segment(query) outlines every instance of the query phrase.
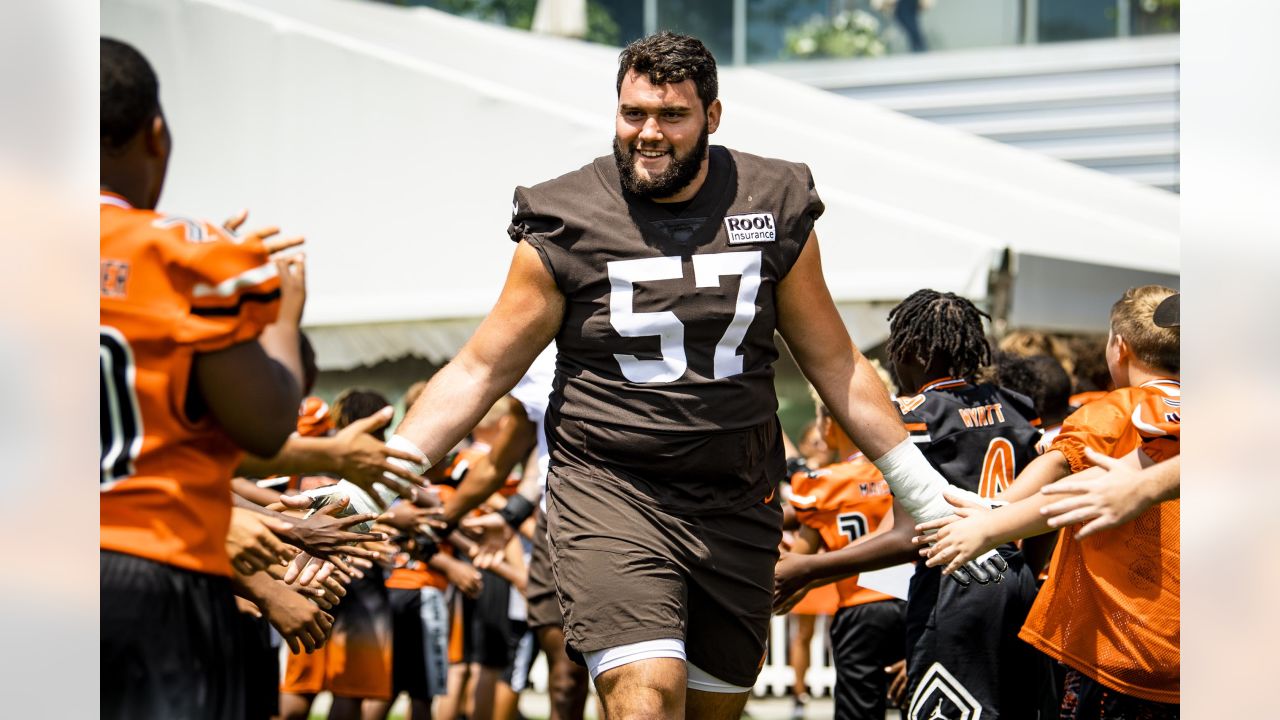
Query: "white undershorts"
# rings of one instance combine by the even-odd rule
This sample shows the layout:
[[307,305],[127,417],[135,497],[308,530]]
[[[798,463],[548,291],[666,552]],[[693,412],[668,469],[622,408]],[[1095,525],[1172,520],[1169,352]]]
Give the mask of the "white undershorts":
[[748,692],[752,688],[733,685],[718,679],[687,661],[684,642],[678,639],[658,639],[618,646],[584,653],[584,657],[593,680],[601,673],[611,669],[642,660],[657,658],[672,658],[685,661],[687,668],[687,688],[705,692],[736,694]]

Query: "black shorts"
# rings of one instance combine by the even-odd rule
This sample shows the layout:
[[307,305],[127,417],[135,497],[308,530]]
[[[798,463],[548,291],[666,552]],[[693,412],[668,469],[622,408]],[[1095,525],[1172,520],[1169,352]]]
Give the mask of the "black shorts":
[[753,686],[765,655],[773,589],[773,572],[781,536],[781,508],[776,495],[734,513],[674,515],[615,483],[601,481],[588,470],[553,465],[548,486],[548,516],[552,562],[570,656],[578,660],[583,653],[655,639],[683,639],[688,661],[726,683]]
[[529,686],[531,668],[539,651],[536,637],[534,631],[521,621],[514,621],[518,627],[524,626],[524,630],[518,641],[513,661],[503,675],[503,681],[517,693],[521,692]]
[[942,577],[939,569],[920,566],[911,581],[907,618],[909,690],[909,709],[903,720],[973,717],[981,707],[981,717],[1018,719],[1055,716],[1051,669],[1048,658],[1017,637],[1037,592],[1035,577],[1020,553],[1008,546],[1001,548],[1009,567],[1002,582],[962,587],[951,579]]
[[183,718],[227,719],[244,717],[245,703],[241,657],[241,630],[229,578],[199,573],[129,555],[104,550],[100,552],[100,701],[102,718],[136,720]]
[[527,613],[527,620],[529,627],[535,629],[548,626],[563,628],[563,619],[556,593],[547,537],[547,523],[545,513],[539,511],[537,515],[537,523],[533,538],[533,546],[526,589]]
[[396,698],[401,692],[406,692],[413,699],[430,699],[421,609],[422,605],[420,590],[404,589],[389,588],[388,592],[392,615],[393,640],[392,679],[392,699]]
[[830,636],[837,681],[834,693],[835,720],[884,720],[887,689],[889,679],[883,668],[904,658],[906,602],[899,600],[885,600],[837,609],[831,625]]
[[512,621],[509,616],[511,584],[489,570],[482,570],[483,584],[479,596],[473,600],[463,597],[463,621],[465,626],[463,645],[464,662],[505,670],[513,663],[519,640],[525,629],[524,621]]
[[244,613],[237,613],[241,632],[242,646],[242,664],[246,700],[245,713],[246,720],[267,720],[279,714],[280,646],[272,644],[272,628],[267,620]]

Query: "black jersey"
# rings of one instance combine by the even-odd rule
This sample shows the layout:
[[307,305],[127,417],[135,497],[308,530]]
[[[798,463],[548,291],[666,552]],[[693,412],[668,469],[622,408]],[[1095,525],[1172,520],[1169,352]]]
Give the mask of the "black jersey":
[[[1024,718],[1047,717],[1039,712],[1048,671],[1047,660],[1016,637],[1036,594],[1034,575],[1013,543],[997,548],[1009,566],[1002,582],[964,587],[941,577],[941,568],[927,568],[920,562],[911,583],[906,617],[910,707],[903,718],[926,720],[931,717],[973,717]],[[1003,490],[1035,455],[1039,421],[1030,398],[996,386],[946,378],[929,383],[918,394],[897,399],[910,436],[933,466],[952,484],[991,499]]]
[[988,498],[995,498],[1036,455],[1035,445],[1041,437],[1040,422],[1031,400],[1020,394],[989,384],[974,385],[959,379],[944,378],[928,384],[916,395],[898,398],[898,403],[911,438],[934,467],[952,484]]
[[776,285],[790,271],[823,208],[806,165],[757,157],[713,145],[706,182],[691,202],[673,209],[624,191],[613,156],[602,157],[580,169],[532,188],[516,188],[510,237],[529,242],[538,252],[566,299],[565,318],[556,339],[559,351],[550,412],[558,417],[663,432],[709,432],[746,429],[773,419],[777,406],[773,377]]

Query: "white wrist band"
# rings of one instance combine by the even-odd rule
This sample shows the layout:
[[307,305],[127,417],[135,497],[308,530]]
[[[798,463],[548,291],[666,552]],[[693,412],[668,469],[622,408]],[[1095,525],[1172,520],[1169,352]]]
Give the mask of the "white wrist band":
[[956,496],[963,496],[990,505],[975,494],[950,484],[928,461],[908,437],[874,462],[884,477],[897,502],[910,514],[917,523],[923,523],[955,514],[955,508],[943,496],[944,491]]
[[[421,458],[421,462],[415,462],[393,457],[388,458],[389,462],[418,476],[424,475],[431,466],[431,462],[416,444],[400,435],[393,435],[386,443],[387,447],[402,451]],[[397,495],[407,497],[413,497],[413,487],[411,483],[389,472],[384,472],[383,478],[386,483],[399,490],[397,494],[380,483],[375,483],[374,487],[385,502],[389,504]]]
[[385,443],[388,447],[421,457],[421,462],[414,462],[403,460],[399,458],[389,458],[390,462],[407,469],[417,475],[423,475],[433,464],[423,451],[413,442],[402,436],[395,434]]

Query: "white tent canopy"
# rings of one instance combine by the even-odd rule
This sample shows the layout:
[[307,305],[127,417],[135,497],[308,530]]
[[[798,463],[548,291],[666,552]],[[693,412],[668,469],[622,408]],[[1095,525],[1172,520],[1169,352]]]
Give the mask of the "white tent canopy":
[[[226,217],[249,202],[252,224],[277,224],[308,237],[309,293],[306,321],[325,369],[343,369],[413,353],[439,361],[451,355],[496,299],[513,247],[505,235],[513,188],[555,177],[607,152],[613,128],[617,50],[469,21],[431,10],[348,0],[103,0],[102,33],[134,43],[155,64],[176,146],[161,210],[212,218]],[[828,208],[818,225],[828,282],[857,341],[866,346],[884,339],[884,306],[924,286],[987,299],[993,271],[1009,256],[1014,280],[1010,322],[1049,329],[1082,330],[1105,328],[1106,309],[1123,287],[1143,281],[1175,283],[1178,270],[1177,199],[1173,195],[950,130],[745,68],[721,68],[724,120],[714,141],[757,154],[807,162]]]

